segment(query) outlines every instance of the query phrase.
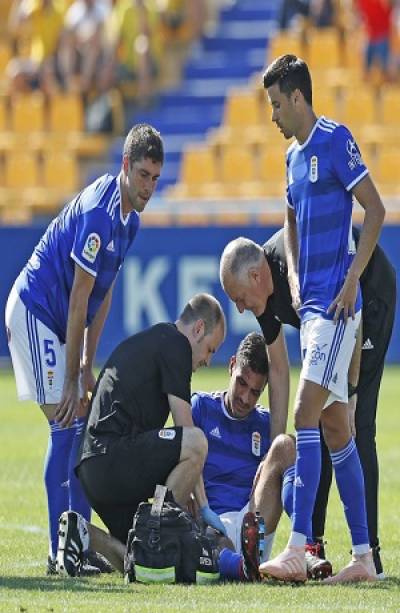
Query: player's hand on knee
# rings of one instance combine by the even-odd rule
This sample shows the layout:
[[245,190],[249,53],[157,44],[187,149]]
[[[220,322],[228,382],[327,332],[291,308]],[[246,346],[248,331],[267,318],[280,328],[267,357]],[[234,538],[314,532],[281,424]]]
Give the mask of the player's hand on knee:
[[64,389],[62,398],[55,412],[55,419],[63,428],[71,426],[79,410],[80,404],[78,383],[67,386],[68,387]]
[[225,527],[218,514],[211,510],[208,505],[204,505],[200,510],[200,514],[205,523],[220,532],[225,536],[227,536],[227,532]]

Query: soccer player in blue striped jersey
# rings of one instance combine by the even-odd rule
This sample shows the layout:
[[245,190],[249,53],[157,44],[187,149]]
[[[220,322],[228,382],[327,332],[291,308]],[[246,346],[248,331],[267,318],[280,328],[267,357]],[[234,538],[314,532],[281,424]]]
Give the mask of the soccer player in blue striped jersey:
[[88,395],[93,389],[95,381],[92,368],[98,342],[110,306],[115,280],[139,228],[139,215],[145,208],[157,184],[163,162],[163,144],[159,133],[149,125],[139,123],[130,130],[124,144],[121,170],[118,176],[103,175],[79,193],[50,224],[13,286],[6,306],[6,322],[19,400],[35,400],[40,406],[50,425],[50,435],[44,475],[48,500],[50,543],[48,571],[53,572],[58,539],[58,520],[61,513],[70,508],[89,518],[90,510],[73,470],[85,418]]
[[[230,381],[226,391],[211,393],[199,392],[192,395],[192,414],[194,424],[204,432],[208,442],[208,452],[203,471],[205,491],[209,506],[213,512],[219,515],[231,543],[222,542],[219,563],[221,576],[225,578],[258,580],[258,556],[252,540],[243,539],[243,528],[257,510],[265,522],[265,537],[261,547],[263,551],[262,562],[269,558],[276,527],[282,511],[281,490],[283,476],[290,466],[294,472],[293,464],[295,455],[293,438],[284,434],[278,435],[271,446],[270,433],[270,413],[257,403],[267,383],[268,377],[268,365],[265,342],[263,336],[254,332],[247,335],[241,342],[235,355],[231,359],[229,365]],[[295,480],[287,477],[284,490],[287,499]],[[288,500],[288,513],[293,511]],[[229,545],[234,545],[235,551],[230,550]]]
[[[263,565],[264,573],[283,580],[306,580],[304,546],[310,525],[320,474],[321,462],[319,420],[324,409],[323,424],[325,439],[330,450],[338,487],[343,502],[352,540],[353,556],[351,562],[338,575],[326,579],[327,584],[377,579],[369,544],[365,503],[364,481],[358,453],[351,434],[347,409],[347,391],[348,371],[361,316],[361,302],[359,279],[375,247],[384,216],[384,207],[366,168],[354,138],[346,127],[323,117],[317,118],[313,110],[311,77],[306,63],[293,55],[285,55],[276,59],[264,73],[264,84],[272,109],[272,119],[286,139],[296,137],[287,154],[287,204],[285,224],[285,245],[288,267],[288,278],[293,302],[301,318],[301,338],[303,365],[295,403],[296,446],[297,450],[294,503],[292,529],[287,548],[279,556]],[[365,211],[357,253],[354,246],[351,229],[353,195]]]

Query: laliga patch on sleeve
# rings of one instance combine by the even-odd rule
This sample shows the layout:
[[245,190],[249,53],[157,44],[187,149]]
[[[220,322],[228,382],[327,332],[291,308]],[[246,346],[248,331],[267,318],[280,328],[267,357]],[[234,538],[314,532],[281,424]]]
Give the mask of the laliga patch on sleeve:
[[87,238],[82,252],[82,256],[88,261],[93,264],[99,251],[100,250],[101,242],[100,236],[96,233],[91,233]]
[[168,440],[172,440],[174,439],[176,435],[176,431],[172,429],[161,429],[158,434],[159,438]]

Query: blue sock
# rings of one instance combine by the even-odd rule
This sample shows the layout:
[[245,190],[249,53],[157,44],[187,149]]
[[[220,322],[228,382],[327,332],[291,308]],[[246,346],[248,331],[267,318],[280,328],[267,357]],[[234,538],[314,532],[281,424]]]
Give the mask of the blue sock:
[[366,509],[364,479],[357,449],[353,438],[351,438],[348,444],[341,450],[331,453],[332,464],[334,468],[338,490],[343,504],[348,525],[351,533],[353,548],[354,553],[366,553],[369,549],[369,540]]
[[[283,475],[281,497],[283,507],[288,517],[292,520],[293,510],[293,497],[295,474],[295,465],[293,464],[285,470]],[[314,540],[311,531],[307,535],[307,543],[313,544]]]
[[80,482],[76,475],[74,470],[76,463],[77,456],[86,423],[86,417],[82,417],[80,418],[76,418],[73,425],[74,433],[73,441],[69,457],[68,473],[69,481],[69,509],[75,511],[83,516],[88,521],[90,521],[91,513],[91,509],[83,490]]
[[227,548],[221,550],[219,557],[219,571],[222,578],[239,580],[238,579],[242,578],[242,558],[241,554],[235,552]]
[[44,468],[44,480],[47,494],[51,555],[55,558],[57,552],[58,540],[58,523],[60,515],[69,508],[68,460],[75,432],[75,428],[64,428],[63,430],[55,420],[49,421],[50,433]]
[[284,471],[282,483],[281,498],[283,507],[288,517],[292,519],[293,509],[293,494],[295,475],[295,465],[293,464]]
[[320,477],[321,463],[320,432],[318,428],[309,428],[297,430],[296,449],[296,468],[294,486],[292,527],[292,531],[289,544],[294,545],[304,545],[307,537],[312,533],[312,515]]

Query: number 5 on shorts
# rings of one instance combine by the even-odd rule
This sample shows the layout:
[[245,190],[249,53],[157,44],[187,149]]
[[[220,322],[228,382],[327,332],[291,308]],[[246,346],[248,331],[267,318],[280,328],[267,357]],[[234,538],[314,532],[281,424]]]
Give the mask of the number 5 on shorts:
[[53,349],[54,340],[48,339],[44,339],[44,351],[46,356],[48,356],[45,361],[47,366],[52,367],[54,367],[56,363],[56,356],[54,348]]

